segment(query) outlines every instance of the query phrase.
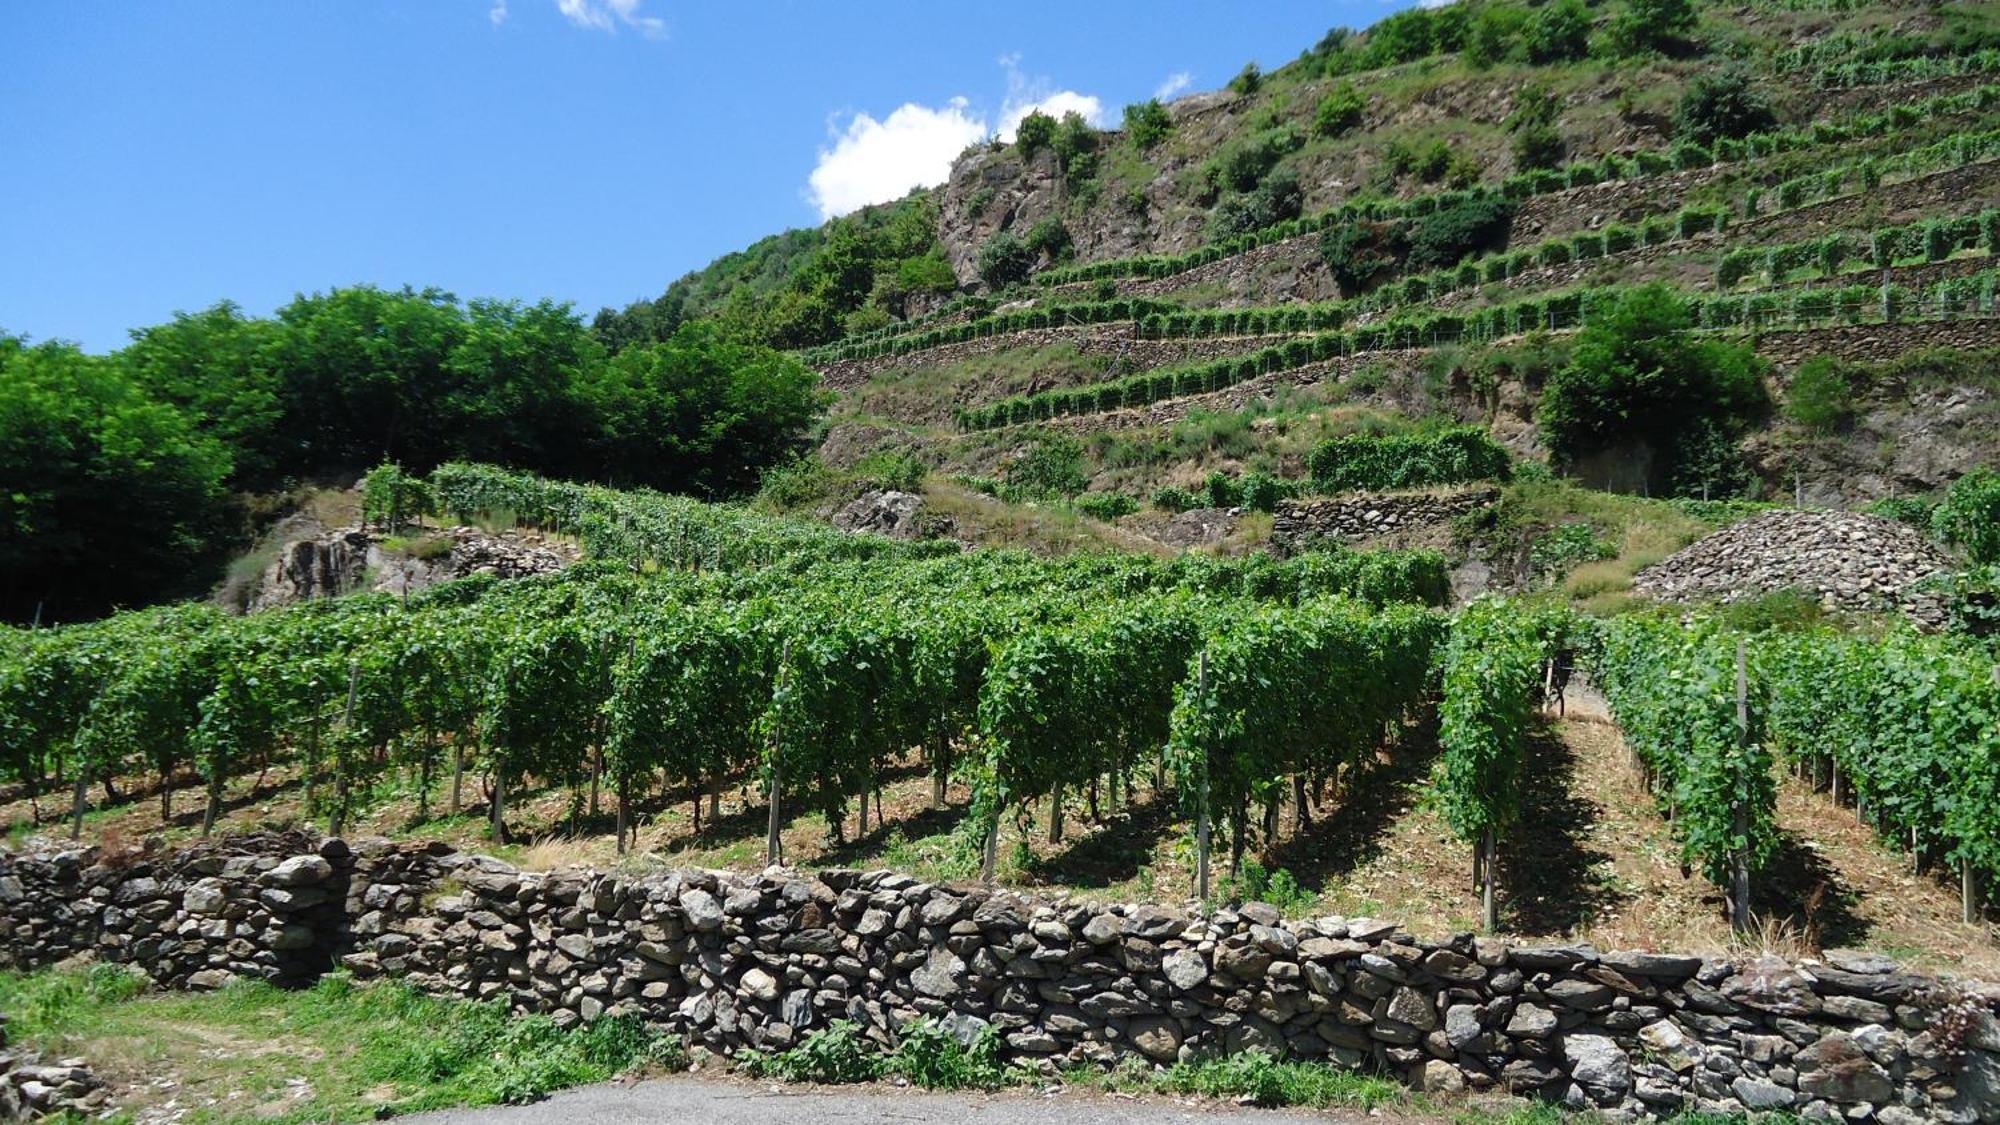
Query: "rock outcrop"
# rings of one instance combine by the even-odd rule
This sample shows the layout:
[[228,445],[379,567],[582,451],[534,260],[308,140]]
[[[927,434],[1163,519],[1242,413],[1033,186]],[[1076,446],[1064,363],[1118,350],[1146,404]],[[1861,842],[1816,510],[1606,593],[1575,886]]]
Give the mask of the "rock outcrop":
[[831,522],[836,529],[856,533],[874,533],[901,540],[947,537],[955,531],[949,518],[925,514],[923,496],[895,490],[870,490],[847,504],[833,515]]
[[1920,531],[1902,523],[1861,513],[1783,509],[1764,512],[1706,537],[1635,575],[1634,591],[1663,601],[1731,603],[1785,590],[1797,590],[1829,608],[1860,611],[1902,609],[1926,621],[1941,610],[1910,587],[1949,568],[1950,562]]
[[106,864],[89,851],[0,858],[0,965],[29,967],[80,955],[136,965],[167,986],[210,989],[238,976],[297,981],[337,964],[361,978],[394,978],[431,993],[499,1001],[567,1023],[628,1014],[719,1051],[783,1049],[840,1019],[887,1048],[912,1021],[930,1018],[969,1036],[991,1026],[1011,1059],[1031,1065],[1161,1063],[1255,1050],[1392,1073],[1429,1089],[1514,1091],[1621,1116],[1785,1110],[1813,1120],[1999,1123],[2000,1026],[1992,1015],[2000,990],[1912,975],[1879,955],[1830,951],[1820,960],[1601,951],[1586,945],[1515,945],[1465,934],[1431,942],[1375,918],[1288,919],[1256,902],[1203,915],[1154,905],[1079,905],[977,887],[936,885],[888,872],[770,870],[754,876],[700,870],[528,872],[444,846],[270,835]]
[[256,611],[368,589],[394,593],[411,592],[454,579],[481,573],[507,579],[557,572],[581,558],[578,548],[533,531],[511,530],[491,533],[475,527],[461,526],[439,529],[417,529],[401,537],[405,546],[391,550],[383,536],[356,526],[302,536],[286,542],[276,560],[267,566],[240,608]]

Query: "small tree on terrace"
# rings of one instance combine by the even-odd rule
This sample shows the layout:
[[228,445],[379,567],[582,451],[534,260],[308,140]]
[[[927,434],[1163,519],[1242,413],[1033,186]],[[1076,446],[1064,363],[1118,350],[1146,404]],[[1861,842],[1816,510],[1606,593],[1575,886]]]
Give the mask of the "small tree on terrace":
[[1035,264],[1036,252],[1013,233],[1002,231],[982,245],[978,258],[979,274],[989,287],[995,290],[1003,290],[1027,280]]

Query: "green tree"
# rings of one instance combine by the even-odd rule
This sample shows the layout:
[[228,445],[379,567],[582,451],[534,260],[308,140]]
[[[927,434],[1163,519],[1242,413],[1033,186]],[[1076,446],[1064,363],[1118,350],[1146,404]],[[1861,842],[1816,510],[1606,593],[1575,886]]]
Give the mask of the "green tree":
[[1512,4],[1499,3],[1483,6],[1470,22],[1463,49],[1464,59],[1473,66],[1483,68],[1505,60],[1515,51],[1530,21],[1530,16],[1525,10]]
[[1726,439],[1769,407],[1761,379],[1766,365],[1750,348],[1731,341],[1695,337],[1686,305],[1665,285],[1653,284],[1630,291],[1607,307],[1593,312],[1576,338],[1569,362],[1552,376],[1544,390],[1537,419],[1554,452],[1569,460],[1621,441],[1644,441],[1664,456],[1655,468],[1662,484],[1681,475],[1674,461],[1676,447],[1700,435],[1708,445],[1706,425],[1712,423]]
[[1018,237],[1006,230],[993,235],[981,248],[978,257],[978,271],[983,281],[993,290],[1003,290],[1027,280],[1035,264],[1036,254]]
[[1615,53],[1624,56],[1653,52],[1667,53],[1679,47],[1696,26],[1697,18],[1691,0],[1628,0],[1625,8],[1610,23],[1610,42]]
[[12,620],[84,618],[124,605],[197,592],[205,586],[228,527],[227,479],[232,465],[227,451],[171,406],[152,399],[114,361],[85,355],[72,346],[54,342],[31,346],[20,338],[0,336],[0,464],[7,467],[0,492],[0,611]]
[[1024,243],[1028,250],[1052,264],[1065,261],[1074,256],[1074,244],[1071,234],[1058,216],[1052,215],[1043,218],[1031,227]]
[[1261,88],[1263,77],[1261,69],[1255,61],[1246,64],[1228,84],[1230,90],[1241,95],[1253,95]]
[[1690,83],[1677,106],[1674,122],[1676,137],[1706,145],[1722,137],[1739,138],[1772,128],[1777,121],[1769,101],[1742,71],[1730,70],[1717,73],[1699,75]]
[[590,452],[599,480],[716,496],[753,490],[763,469],[796,453],[826,405],[813,371],[791,356],[771,349],[725,339],[711,324],[687,323],[666,343],[628,349],[596,369],[580,391],[591,422]]
[[151,397],[178,407],[200,430],[233,451],[233,485],[252,490],[271,487],[300,466],[285,463],[290,454],[283,439],[284,413],[281,401],[282,377],[267,356],[279,327],[271,321],[247,317],[234,302],[224,301],[196,314],[177,312],[169,323],[134,330],[132,342],[117,355],[120,363]]
[[1057,125],[1055,118],[1037,110],[1028,113],[1019,123],[1016,130],[1016,143],[1023,157],[1031,157],[1040,149],[1053,147],[1056,135]]
[[1145,102],[1125,106],[1123,116],[1124,128],[1134,147],[1143,151],[1151,148],[1167,137],[1172,131],[1174,124],[1171,114],[1156,97]]
[[1591,27],[1591,17],[1582,0],[1555,0],[1535,12],[1525,38],[1528,57],[1531,62],[1544,65],[1581,58],[1588,52],[1588,39]]
[[1361,123],[1366,106],[1366,99],[1350,81],[1342,81],[1320,101],[1315,111],[1313,128],[1316,135],[1324,137],[1337,137],[1355,128]]

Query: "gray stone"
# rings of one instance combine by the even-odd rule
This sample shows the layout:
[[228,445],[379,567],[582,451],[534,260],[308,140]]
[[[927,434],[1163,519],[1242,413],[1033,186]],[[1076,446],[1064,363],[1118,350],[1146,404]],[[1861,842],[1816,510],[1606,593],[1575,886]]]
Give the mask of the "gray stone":
[[222,912],[228,901],[227,885],[220,878],[206,877],[192,884],[183,894],[182,905],[188,913],[198,915],[214,915]]
[[1180,991],[1190,991],[1204,984],[1208,980],[1209,969],[1200,952],[1194,949],[1183,949],[1167,955],[1163,961],[1163,971],[1169,982]]
[[1638,1034],[1639,1042],[1650,1057],[1677,1072],[1688,1071],[1701,1063],[1704,1051],[1700,1043],[1685,1033],[1677,1024],[1667,1020],[1662,1020],[1642,1028]]
[[1631,1089],[1632,1079],[1629,1059],[1613,1040],[1605,1036],[1589,1034],[1569,1034],[1562,1039],[1562,1050],[1573,1080],[1588,1088],[1615,1093],[1622,1093]]
[[1506,1027],[1506,1032],[1510,1037],[1537,1039],[1546,1038],[1554,1032],[1558,1025],[1558,1020],[1552,1012],[1537,1005],[1523,1003],[1516,1008]]
[[1158,1062],[1169,1063],[1177,1059],[1182,1040],[1182,1034],[1178,1025],[1170,1019],[1155,1017],[1143,1017],[1132,1021],[1127,1030],[1127,1037],[1142,1053]]
[[769,1002],[777,999],[780,992],[780,985],[777,979],[760,968],[753,967],[747,970],[740,979],[739,986],[743,992],[760,1001]]
[[966,975],[966,964],[946,947],[933,947],[921,966],[911,972],[910,981],[917,991],[924,995],[941,998],[956,995],[963,987]]
[[1888,1075],[1844,1032],[1829,1032],[1813,1044],[1800,1050],[1793,1060],[1799,1072],[1799,1089],[1803,1093],[1844,1104],[1887,1102],[1893,1094],[1893,1085]]
[[265,881],[271,885],[285,887],[298,887],[317,884],[331,877],[333,873],[333,867],[327,859],[315,854],[298,856],[285,860],[265,875]]
[[680,899],[680,904],[690,927],[697,932],[712,932],[720,929],[724,920],[724,912],[721,905],[713,895],[706,891],[697,888],[684,891]]
[[1734,1079],[1730,1087],[1739,1102],[1747,1109],[1753,1112],[1773,1111],[1787,1109],[1795,1103],[1797,1096],[1793,1091],[1777,1084],[1759,1079],[1744,1076]]

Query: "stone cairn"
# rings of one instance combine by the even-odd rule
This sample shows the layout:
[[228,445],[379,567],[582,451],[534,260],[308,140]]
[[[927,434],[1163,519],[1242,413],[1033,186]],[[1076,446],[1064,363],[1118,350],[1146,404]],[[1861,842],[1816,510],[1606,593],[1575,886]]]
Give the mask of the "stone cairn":
[[1778,509],[1762,513],[1703,538],[1634,576],[1633,590],[1658,599],[1685,602],[1733,602],[1786,590],[1796,590],[1833,609],[1866,611],[1898,607],[1927,622],[1942,613],[1942,608],[1912,586],[1949,568],[1951,562],[1917,529],[1896,521],[1853,512]]
[[1292,920],[1259,903],[1202,915],[1150,905],[1079,906],[981,888],[937,886],[894,873],[668,870],[636,877],[588,871],[528,872],[443,846],[253,836],[139,862],[103,863],[90,851],[0,857],[0,963],[27,967],[81,955],[134,964],[168,987],[213,988],[239,976],[300,983],[337,966],[441,995],[494,999],[568,1023],[627,1014],[720,1052],[784,1049],[840,1019],[887,1048],[910,1021],[929,1018],[968,1040],[990,1026],[1014,1060],[1108,1064],[1132,1057],[1160,1064],[1254,1049],[1392,1074],[1429,1090],[1508,1090],[1624,1118],[1673,1113],[1787,1110],[1818,1120],[2000,1122],[2000,989],[1912,975],[1876,955],[1831,951],[1819,960],[1599,951],[1586,945],[1526,946],[1464,935],[1427,942],[1373,918]]

